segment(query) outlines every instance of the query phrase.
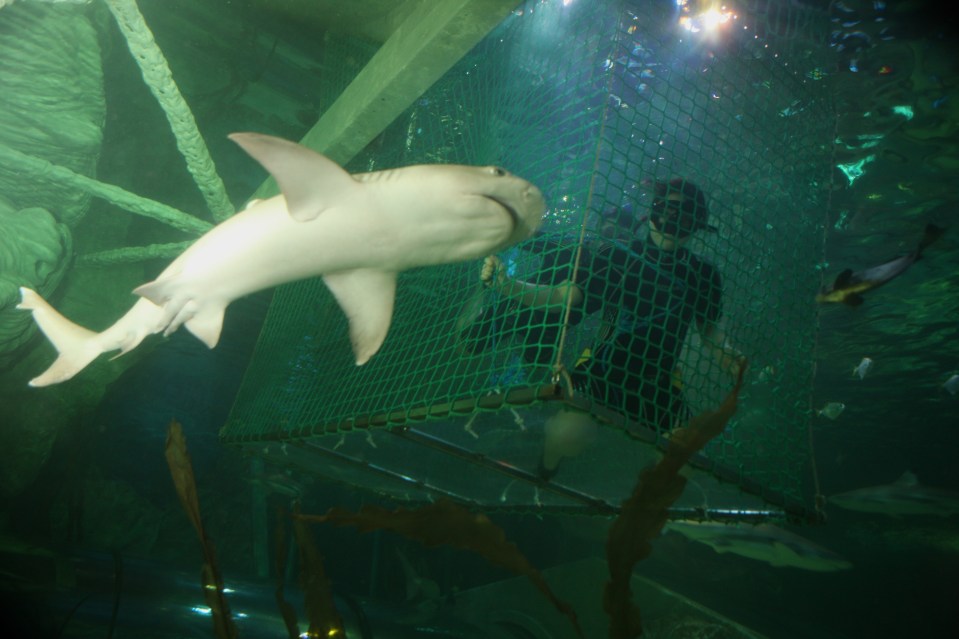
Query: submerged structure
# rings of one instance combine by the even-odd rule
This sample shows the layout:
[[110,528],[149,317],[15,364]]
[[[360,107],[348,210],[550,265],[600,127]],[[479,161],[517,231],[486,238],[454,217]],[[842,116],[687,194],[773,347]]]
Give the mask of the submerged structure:
[[[728,339],[752,364],[739,412],[724,435],[697,460],[697,486],[681,503],[685,513],[747,519],[771,515],[816,519],[809,474],[808,428],[817,312],[809,293],[819,288],[834,120],[828,87],[817,75],[824,49],[822,16],[794,6],[761,5],[751,12],[718,14],[721,24],[711,29],[702,15],[655,2],[529,3],[513,11],[420,95],[398,97],[375,80],[399,75],[397,55],[435,23],[435,39],[448,42],[452,28],[430,12],[407,17],[304,139],[335,156],[379,109],[357,110],[337,139],[337,114],[354,104],[409,102],[348,165],[354,172],[425,162],[503,165],[541,186],[549,206],[542,236],[499,255],[511,277],[544,283],[576,279],[577,255],[602,243],[597,230],[611,209],[630,207],[640,221],[653,200],[653,181],[684,175],[708,193],[712,233],[700,233],[690,249],[717,266],[724,282],[723,325]],[[569,388],[564,376],[596,341],[602,318],[588,316],[575,323],[564,313],[518,315],[515,304],[480,285],[478,263],[405,273],[399,280],[395,321],[381,353],[363,367],[353,366],[342,317],[320,281],[291,285],[278,290],[222,438],[279,464],[413,502],[449,497],[481,508],[611,514],[666,437]],[[546,420],[562,404],[590,411],[608,425],[548,483],[537,476]],[[694,415],[716,405],[733,383],[693,337],[687,341],[674,376]]]
[[[369,46],[369,35],[329,37],[322,43],[322,90],[296,117],[318,119],[300,141],[358,173],[422,163],[499,164],[539,185],[549,206],[540,235],[497,256],[511,277],[544,284],[579,280],[587,255],[610,245],[600,228],[618,219],[644,230],[658,183],[679,176],[698,184],[708,198],[710,232],[698,233],[688,248],[716,267],[723,280],[722,327],[726,340],[751,362],[738,413],[724,434],[695,459],[694,486],[678,504],[676,516],[737,520],[780,518],[815,520],[819,515],[808,431],[818,318],[812,295],[820,287],[835,125],[830,89],[821,71],[826,56],[827,16],[794,4],[754,3],[740,11],[643,1],[561,2],[462,1],[394,4],[372,28],[384,41],[378,48]],[[393,325],[381,352],[363,367],[354,366],[344,317],[320,280],[285,285],[277,291],[221,438],[273,463],[413,503],[447,497],[481,509],[611,515],[637,475],[668,443],[668,432],[637,425],[622,407],[574,390],[568,374],[596,348],[611,318],[577,313],[569,300],[562,313],[520,312],[514,301],[482,286],[478,262],[418,270],[400,275]],[[38,213],[53,252],[67,256],[44,268],[34,286],[51,295],[69,258],[70,235],[91,195],[195,236],[212,224],[84,176],[87,165],[53,166],[17,145],[0,147],[1,177],[17,165],[34,179],[57,182],[78,201],[79,212],[56,222]],[[175,81],[134,2],[106,2],[169,122],[215,222],[227,218],[232,208]],[[716,406],[734,383],[696,336],[683,331],[661,337],[683,345],[669,384],[682,393],[692,416]],[[125,263],[179,253],[190,241],[141,247],[115,247],[78,258],[77,265]],[[606,426],[580,442],[547,426],[551,415],[563,407],[589,412]],[[550,446],[560,447],[561,471],[548,482],[537,469]],[[683,293],[663,288],[653,296],[669,309]],[[30,329],[20,318],[12,344],[23,345]],[[260,198],[277,192],[269,181],[255,195]],[[102,105],[95,100],[90,118],[102,117]],[[99,137],[83,141],[95,156]]]

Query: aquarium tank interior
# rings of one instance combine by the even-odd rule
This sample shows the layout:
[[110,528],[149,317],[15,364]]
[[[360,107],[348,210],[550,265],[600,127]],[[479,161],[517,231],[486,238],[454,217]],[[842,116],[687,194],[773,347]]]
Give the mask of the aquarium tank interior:
[[955,21],[934,2],[859,0],[0,0],[0,629],[22,637],[622,638],[955,636],[959,535],[958,431],[959,345],[959,94]]

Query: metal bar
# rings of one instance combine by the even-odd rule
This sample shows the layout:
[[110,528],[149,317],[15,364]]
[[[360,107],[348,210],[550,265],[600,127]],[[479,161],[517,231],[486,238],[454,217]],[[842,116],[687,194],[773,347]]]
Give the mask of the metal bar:
[[512,465],[475,452],[414,429],[390,430],[392,434],[456,457],[514,479],[526,482],[535,486],[539,489],[584,504],[592,511],[613,514],[619,509],[606,501],[543,479],[536,475]]

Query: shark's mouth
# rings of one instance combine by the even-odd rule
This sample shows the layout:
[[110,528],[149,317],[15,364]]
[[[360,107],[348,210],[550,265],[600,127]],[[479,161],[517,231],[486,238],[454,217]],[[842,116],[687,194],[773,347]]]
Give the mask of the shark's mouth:
[[519,213],[511,206],[505,202],[495,197],[488,195],[483,196],[498,204],[508,213],[512,220],[514,228],[520,225],[521,221]]

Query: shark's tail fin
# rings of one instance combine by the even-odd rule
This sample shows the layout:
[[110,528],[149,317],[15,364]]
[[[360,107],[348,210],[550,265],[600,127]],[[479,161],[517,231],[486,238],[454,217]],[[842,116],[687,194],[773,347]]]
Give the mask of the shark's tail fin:
[[46,371],[29,382],[30,386],[41,387],[65,381],[71,378],[84,368],[99,355],[103,352],[96,339],[97,334],[73,323],[64,317],[45,301],[41,296],[31,289],[20,287],[21,302],[16,308],[31,311],[37,324],[59,353],[58,357]]

